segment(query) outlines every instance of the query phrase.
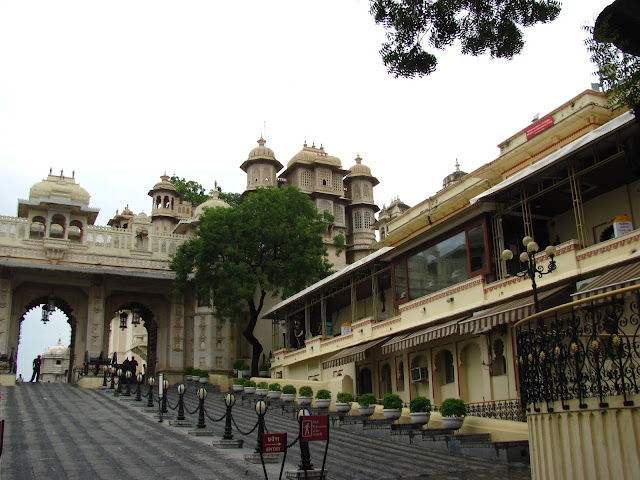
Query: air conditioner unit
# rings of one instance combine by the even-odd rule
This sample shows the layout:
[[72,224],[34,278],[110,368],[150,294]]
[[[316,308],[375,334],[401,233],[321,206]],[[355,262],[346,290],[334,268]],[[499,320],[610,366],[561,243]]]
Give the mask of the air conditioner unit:
[[411,382],[414,383],[424,381],[428,379],[427,375],[426,368],[412,368],[410,371]]

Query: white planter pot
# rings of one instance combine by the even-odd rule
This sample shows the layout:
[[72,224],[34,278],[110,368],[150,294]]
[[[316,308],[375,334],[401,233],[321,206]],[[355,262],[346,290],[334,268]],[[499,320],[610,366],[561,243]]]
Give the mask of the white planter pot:
[[293,402],[295,399],[296,398],[296,394],[284,394],[283,392],[282,396],[282,400],[286,402]]
[[262,377],[268,377],[269,373],[268,371],[260,370],[259,372],[259,376]]
[[360,415],[363,416],[370,416],[374,413],[375,409],[375,406],[362,407],[360,406],[359,405],[358,410]]
[[255,393],[257,396],[261,396],[262,397],[267,396],[268,390],[269,389],[264,389],[256,388]]
[[249,387],[245,386],[244,389],[244,393],[249,394],[254,394],[256,391],[256,387]]
[[242,385],[233,385],[233,391],[237,393],[245,391],[244,390],[244,386]]
[[301,405],[310,405],[312,402],[312,397],[298,396],[298,403]]
[[430,412],[413,412],[415,413],[410,413],[411,421],[414,424],[418,424],[423,425],[428,423],[430,419]]
[[281,392],[279,391],[268,391],[268,397],[272,399],[279,399],[281,396]]
[[238,376],[240,376],[245,378],[249,378],[250,376],[250,370],[243,370],[242,371],[238,372],[242,374]]
[[462,424],[463,426],[464,417],[442,417],[442,422],[443,428],[456,430],[461,428]]
[[394,420],[400,418],[402,413],[402,409],[383,409],[383,414],[386,419],[392,419]]
[[204,384],[208,383],[208,377],[200,377],[199,379],[199,383]]
[[329,407],[331,403],[331,399],[316,399],[315,402],[317,408],[327,408]]
[[351,403],[342,403],[336,402],[335,404],[336,410],[340,413],[348,413],[351,409]]

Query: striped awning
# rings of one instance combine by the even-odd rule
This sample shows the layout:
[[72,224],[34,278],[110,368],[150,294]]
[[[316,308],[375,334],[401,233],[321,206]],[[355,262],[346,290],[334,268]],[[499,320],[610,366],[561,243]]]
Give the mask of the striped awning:
[[588,284],[583,286],[578,292],[572,296],[577,300],[587,298],[595,295],[612,291],[617,289],[622,288],[640,283],[640,263],[635,262],[630,264],[612,269],[598,277]]
[[322,363],[324,369],[331,368],[356,361],[364,360],[365,356],[367,350],[383,342],[387,341],[389,338],[388,336],[383,338],[367,342],[350,347],[343,350]]
[[434,340],[455,334],[457,331],[460,318],[438,325],[429,326],[431,327],[404,336],[396,337],[390,341],[386,342],[382,347],[382,352],[386,354],[408,348]]
[[[480,315],[469,318],[460,322],[459,327],[459,333],[463,334],[489,330],[494,327],[519,320],[535,313],[535,308],[533,294],[495,306],[481,313]],[[557,302],[563,292],[567,289],[568,285],[564,285],[544,292],[538,293],[538,300],[541,304],[544,300],[544,308],[550,308],[553,304],[554,298]]]

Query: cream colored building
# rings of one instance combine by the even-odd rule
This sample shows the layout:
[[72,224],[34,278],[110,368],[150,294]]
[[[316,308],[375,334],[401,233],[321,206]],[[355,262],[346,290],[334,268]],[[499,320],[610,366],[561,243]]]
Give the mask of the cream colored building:
[[69,347],[62,344],[60,339],[57,344],[45,350],[41,356],[40,381],[45,382],[57,382],[66,383],[68,376],[68,369],[70,354]]

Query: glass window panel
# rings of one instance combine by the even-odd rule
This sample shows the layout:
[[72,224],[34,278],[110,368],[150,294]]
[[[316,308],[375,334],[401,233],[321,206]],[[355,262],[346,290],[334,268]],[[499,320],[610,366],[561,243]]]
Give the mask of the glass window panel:
[[468,231],[468,237],[470,261],[470,268],[471,272],[474,272],[485,269],[487,265],[486,253],[483,225],[473,228]]
[[397,302],[406,298],[406,268],[404,263],[400,263],[395,265],[394,269],[395,291],[395,298]]

